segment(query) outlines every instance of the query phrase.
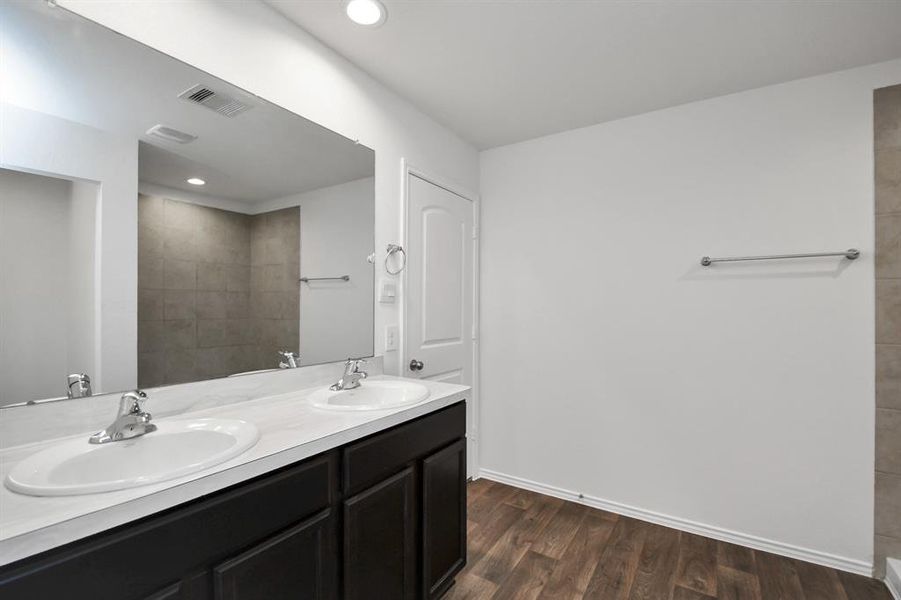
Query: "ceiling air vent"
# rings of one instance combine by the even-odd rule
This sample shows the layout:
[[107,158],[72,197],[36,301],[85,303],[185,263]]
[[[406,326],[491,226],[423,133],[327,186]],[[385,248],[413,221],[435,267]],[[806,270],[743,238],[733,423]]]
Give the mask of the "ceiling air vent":
[[189,143],[197,139],[197,136],[186,133],[170,127],[165,126],[161,124],[158,124],[147,130],[146,134],[155,137],[168,141],[184,144]]
[[197,84],[184,92],[178,95],[178,98],[201,105],[225,116],[232,118],[253,107],[231,96],[221,93],[202,85]]

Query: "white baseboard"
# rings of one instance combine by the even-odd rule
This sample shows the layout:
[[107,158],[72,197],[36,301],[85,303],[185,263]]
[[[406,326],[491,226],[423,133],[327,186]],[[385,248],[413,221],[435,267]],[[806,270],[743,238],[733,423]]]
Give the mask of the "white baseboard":
[[894,559],[890,559],[887,561],[886,570],[885,583],[891,594],[895,600],[901,600],[901,561]]
[[873,575],[873,565],[864,561],[834,555],[721,528],[586,495],[486,469],[480,469],[480,476],[490,480],[554,497],[575,502],[614,513],[723,541],[817,564],[869,577]]
[[885,582],[886,586],[894,600],[901,600],[901,583],[896,582],[886,578]]

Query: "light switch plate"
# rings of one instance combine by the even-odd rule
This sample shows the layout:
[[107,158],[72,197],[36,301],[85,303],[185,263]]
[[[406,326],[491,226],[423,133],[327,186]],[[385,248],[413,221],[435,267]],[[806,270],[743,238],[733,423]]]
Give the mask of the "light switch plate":
[[396,295],[396,286],[395,282],[388,280],[381,280],[379,287],[378,299],[380,303],[394,303]]
[[385,351],[394,351],[398,350],[398,345],[399,329],[397,325],[387,325],[385,331]]

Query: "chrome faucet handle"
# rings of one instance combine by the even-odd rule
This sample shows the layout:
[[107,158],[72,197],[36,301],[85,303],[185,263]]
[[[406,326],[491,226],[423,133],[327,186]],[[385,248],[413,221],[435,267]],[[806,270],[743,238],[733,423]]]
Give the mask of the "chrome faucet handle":
[[348,368],[350,372],[362,372],[358,370],[362,365],[368,363],[368,360],[363,358],[348,358],[345,364],[347,370]]
[[157,430],[157,426],[151,422],[152,415],[144,411],[143,406],[147,398],[147,394],[141,390],[135,390],[123,394],[120,399],[119,409],[116,419],[107,428],[92,435],[89,439],[90,444],[102,444],[135,438]]
[[300,355],[292,351],[281,350],[277,352],[281,359],[279,363],[279,368],[285,369],[290,368],[297,368],[299,364]]
[[335,384],[331,385],[329,389],[333,391],[337,391],[354,389],[360,386],[359,380],[368,378],[368,373],[360,370],[360,366],[368,361],[361,358],[348,358],[345,364],[343,376]]
[[348,358],[345,366],[344,377],[354,379],[350,384],[357,383],[359,379],[364,379],[368,377],[368,372],[361,370],[361,366],[367,363],[368,360],[361,358]]
[[142,390],[134,390],[123,394],[120,400],[119,412],[119,416],[131,414],[134,415],[146,414],[142,408],[147,399],[147,394]]
[[75,373],[67,376],[67,394],[68,398],[75,398],[92,396],[91,379],[86,373]]

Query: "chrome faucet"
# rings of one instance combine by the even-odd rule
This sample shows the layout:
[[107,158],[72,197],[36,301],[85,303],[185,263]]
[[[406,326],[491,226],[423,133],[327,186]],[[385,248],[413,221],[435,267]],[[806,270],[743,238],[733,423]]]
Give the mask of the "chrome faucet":
[[278,353],[281,358],[281,360],[278,365],[280,369],[298,368],[299,364],[300,356],[296,353],[289,351],[279,351]]
[[93,444],[101,444],[129,439],[153,432],[158,428],[151,423],[152,415],[143,410],[143,405],[147,398],[147,394],[139,389],[123,394],[120,400],[119,410],[115,421],[105,429],[91,436],[88,441]]
[[360,366],[366,362],[364,359],[355,359],[349,358],[345,364],[344,374],[335,384],[331,385],[329,389],[333,391],[338,391],[354,389],[360,387],[360,380],[367,377],[368,373],[360,370]]
[[70,399],[74,398],[87,397],[92,396],[91,379],[86,373],[77,373],[68,375],[67,380],[67,395]]

